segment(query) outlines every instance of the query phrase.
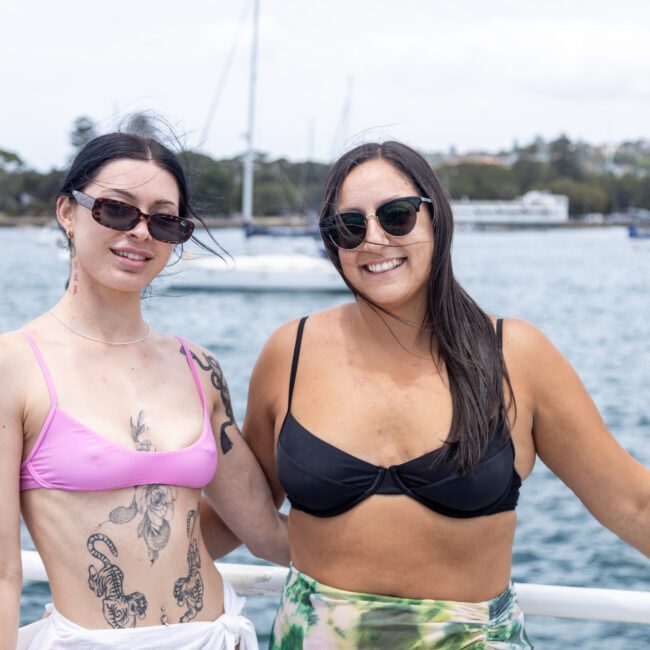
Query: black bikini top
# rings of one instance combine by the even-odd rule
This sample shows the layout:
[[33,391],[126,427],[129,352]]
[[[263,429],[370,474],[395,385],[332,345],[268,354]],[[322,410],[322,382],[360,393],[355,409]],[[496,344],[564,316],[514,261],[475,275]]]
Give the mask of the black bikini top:
[[[407,495],[435,512],[451,517],[466,518],[492,514],[516,509],[521,481],[514,467],[514,448],[510,437],[497,430],[480,462],[470,475],[461,473],[453,460],[434,463],[442,449],[437,449],[398,465],[383,467],[372,464],[341,450],[312,434],[292,416],[291,407],[303,331],[306,318],[302,318],[298,327],[290,378],[288,409],[278,439],[276,458],[278,476],[292,507],[318,517],[327,517],[341,514],[373,495]],[[502,319],[497,324],[497,337],[501,347]]]

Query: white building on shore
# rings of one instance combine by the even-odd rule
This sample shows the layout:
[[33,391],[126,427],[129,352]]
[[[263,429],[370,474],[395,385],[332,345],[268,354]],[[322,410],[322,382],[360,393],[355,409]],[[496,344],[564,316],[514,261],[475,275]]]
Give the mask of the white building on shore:
[[522,196],[511,200],[470,200],[466,199],[451,202],[455,223],[479,224],[528,225],[553,225],[568,222],[569,198],[563,195],[557,195],[542,191],[530,191]]

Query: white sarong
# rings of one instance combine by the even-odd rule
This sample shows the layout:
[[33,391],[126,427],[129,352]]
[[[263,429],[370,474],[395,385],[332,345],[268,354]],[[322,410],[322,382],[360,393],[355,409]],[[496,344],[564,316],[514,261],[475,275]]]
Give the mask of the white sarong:
[[213,621],[186,623],[123,629],[110,629],[90,630],[77,625],[64,617],[50,604],[45,607],[51,615],[37,624],[40,628],[38,632],[26,647],[30,650],[104,650],[111,649],[166,650],[234,650],[239,643],[239,650],[259,650],[253,623],[241,614],[246,601],[243,597],[238,596],[230,583],[224,579],[224,613]]

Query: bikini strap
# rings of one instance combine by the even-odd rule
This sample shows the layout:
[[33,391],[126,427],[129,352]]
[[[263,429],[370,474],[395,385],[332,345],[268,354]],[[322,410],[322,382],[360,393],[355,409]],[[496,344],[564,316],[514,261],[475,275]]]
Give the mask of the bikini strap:
[[503,323],[503,319],[499,318],[496,323],[496,334],[498,346],[499,350],[502,351],[503,345],[502,337]]
[[57,403],[57,397],[53,382],[48,368],[43,358],[39,348],[31,334],[25,330],[20,330],[27,339],[31,347],[38,364],[40,367],[47,385],[51,404],[52,409]]
[[199,393],[202,405],[205,411],[206,402],[205,395],[195,362],[185,340],[179,336],[176,336],[181,345],[184,352],[193,377]]
[[304,327],[307,318],[306,316],[300,319],[297,331],[293,355],[290,378],[288,402],[288,411],[291,411],[292,398],[294,389],[297,370]]

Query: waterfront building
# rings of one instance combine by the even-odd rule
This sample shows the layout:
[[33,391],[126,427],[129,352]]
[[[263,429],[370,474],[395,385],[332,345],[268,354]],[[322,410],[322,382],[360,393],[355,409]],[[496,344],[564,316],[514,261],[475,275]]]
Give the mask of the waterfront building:
[[460,224],[551,225],[561,224],[567,222],[569,217],[569,200],[567,196],[554,194],[544,191],[531,191],[512,200],[475,200],[463,199],[451,202],[455,222]]

